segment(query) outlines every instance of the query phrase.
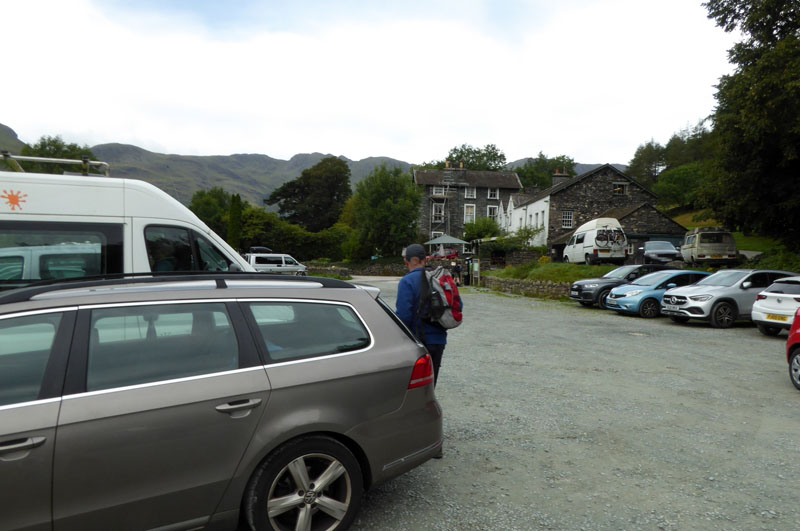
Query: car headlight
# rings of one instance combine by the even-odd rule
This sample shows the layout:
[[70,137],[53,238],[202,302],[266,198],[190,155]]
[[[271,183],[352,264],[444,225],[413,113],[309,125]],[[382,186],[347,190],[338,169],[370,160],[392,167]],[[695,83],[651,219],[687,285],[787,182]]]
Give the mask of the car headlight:
[[642,290],[633,290],[624,294],[623,297],[629,297],[638,295],[642,293]]
[[595,283],[591,283],[593,284],[586,284],[582,287],[587,288],[595,288],[599,286],[599,284]]
[[714,297],[712,296],[714,295],[703,294],[705,295],[700,295],[690,296],[689,298],[694,301],[701,302],[709,300]]

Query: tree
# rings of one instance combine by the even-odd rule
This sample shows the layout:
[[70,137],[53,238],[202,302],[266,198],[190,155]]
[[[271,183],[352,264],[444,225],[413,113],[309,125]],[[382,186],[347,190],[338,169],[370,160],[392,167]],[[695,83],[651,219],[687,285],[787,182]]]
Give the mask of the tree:
[[461,144],[463,145],[454,147],[450,150],[446,159],[424,163],[421,168],[444,169],[448,160],[450,163],[451,167],[459,167],[463,162],[463,167],[470,170],[483,171],[501,171],[505,169],[506,165],[506,158],[503,152],[498,149],[495,144],[488,144],[483,148],[477,148],[467,144]]
[[737,65],[734,73],[721,77],[716,97],[718,104],[712,117],[719,150],[708,185],[701,192],[702,200],[712,210],[714,217],[729,227],[775,237],[795,249],[800,247],[800,82],[800,3],[787,0],[711,0],[705,4],[711,17],[726,31],[740,30],[746,38],[729,50],[729,58]]
[[521,166],[514,169],[519,177],[523,187],[528,188],[538,187],[542,189],[552,187],[552,176],[558,172],[572,176],[576,176],[575,167],[575,163],[573,159],[565,155],[561,155],[553,158],[548,157],[540,151],[538,155],[535,159],[530,158]]
[[216,233],[227,240],[229,212],[231,207],[231,194],[219,187],[215,187],[209,190],[200,190],[194,194],[188,207],[193,212]]
[[665,161],[664,157],[665,149],[662,145],[652,139],[647,143],[639,146],[636,151],[632,160],[629,162],[627,170],[628,175],[636,179],[645,188],[650,189],[657,182],[659,174],[665,169]]
[[653,187],[653,191],[658,197],[659,205],[666,208],[678,206],[685,207],[694,207],[697,200],[697,194],[704,185],[710,172],[710,162],[693,162],[685,164],[663,171],[660,175],[658,181]]
[[226,241],[232,247],[237,250],[241,248],[242,217],[243,207],[243,203],[240,194],[235,194],[231,196],[229,215],[228,218],[227,237]]
[[278,204],[280,215],[282,219],[301,226],[312,232],[317,232],[333,225],[338,219],[345,203],[352,193],[350,186],[350,169],[346,162],[335,157],[327,157],[311,168],[304,170],[299,178],[287,182],[272,192],[265,202],[270,205]]
[[354,219],[353,232],[345,246],[345,254],[352,259],[361,259],[368,258],[375,253],[386,256],[399,256],[403,247],[413,242],[417,234],[417,221],[423,193],[413,184],[411,176],[403,172],[397,167],[389,169],[385,164],[373,170],[363,181],[358,183],[353,199],[353,208],[350,213]]
[[491,218],[477,218],[474,222],[466,223],[463,228],[464,232],[464,238],[466,241],[470,241],[478,239],[500,236],[501,232],[501,228],[495,220]]
[[[81,146],[75,143],[67,143],[59,136],[42,136],[38,142],[31,146],[23,146],[21,150],[20,154],[24,156],[36,156],[41,157],[80,160],[85,156],[92,160],[98,160],[91,151],[88,145]],[[21,166],[25,169],[26,172],[63,174],[65,171],[74,173],[80,171],[79,166],[73,165],[47,164],[28,162],[21,162]]]

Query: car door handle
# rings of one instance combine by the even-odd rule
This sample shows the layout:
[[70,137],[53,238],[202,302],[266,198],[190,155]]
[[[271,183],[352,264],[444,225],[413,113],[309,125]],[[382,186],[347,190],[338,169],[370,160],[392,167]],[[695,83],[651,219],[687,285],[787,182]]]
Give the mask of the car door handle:
[[31,449],[42,445],[46,441],[46,437],[32,437],[25,439],[17,439],[0,443],[0,454],[3,454],[21,451]]
[[246,416],[250,410],[258,406],[263,400],[259,398],[249,399],[239,400],[217,406],[216,409],[218,412],[230,414],[236,418]]

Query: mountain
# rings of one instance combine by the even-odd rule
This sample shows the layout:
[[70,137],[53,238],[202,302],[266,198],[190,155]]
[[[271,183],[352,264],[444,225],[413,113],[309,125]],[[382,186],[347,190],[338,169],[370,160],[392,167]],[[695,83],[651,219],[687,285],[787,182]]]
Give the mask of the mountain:
[[8,127],[0,123],[0,151],[8,151],[14,154],[19,154],[21,149],[25,144],[19,140],[15,131]]
[[[594,164],[576,163],[574,168],[577,176],[597,168],[604,164]],[[506,168],[512,169],[523,166],[527,162],[529,158],[523,158],[507,164]],[[627,165],[621,164],[610,164],[624,173],[627,171]]]

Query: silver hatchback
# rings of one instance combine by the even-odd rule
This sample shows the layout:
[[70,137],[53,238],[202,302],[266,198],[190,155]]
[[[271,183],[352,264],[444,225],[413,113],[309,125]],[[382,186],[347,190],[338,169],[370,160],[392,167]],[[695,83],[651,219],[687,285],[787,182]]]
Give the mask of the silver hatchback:
[[0,530],[275,529],[346,529],[353,521],[365,490],[418,466],[442,450],[442,413],[434,394],[432,362],[426,352],[378,296],[377,291],[334,280],[298,277],[276,279],[257,274],[223,274],[73,282],[13,290],[0,295]]

